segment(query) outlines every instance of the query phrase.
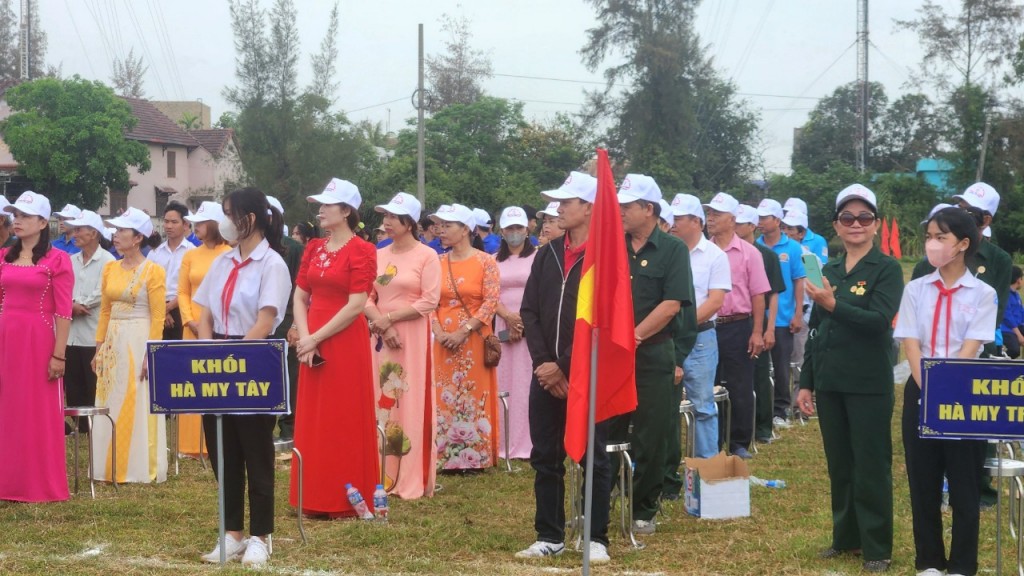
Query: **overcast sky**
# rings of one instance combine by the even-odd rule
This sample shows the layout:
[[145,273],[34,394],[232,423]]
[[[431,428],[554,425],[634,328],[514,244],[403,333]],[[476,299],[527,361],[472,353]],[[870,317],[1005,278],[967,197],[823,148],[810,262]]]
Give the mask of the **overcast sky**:
[[[489,53],[496,75],[484,85],[490,95],[524,100],[528,117],[545,120],[558,111],[577,112],[583,100],[582,89],[601,81],[600,72],[590,74],[579,60],[587,29],[595,25],[594,9],[582,0],[494,0],[460,3],[453,0],[357,0],[340,3],[340,21],[337,106],[355,120],[366,118],[387,123],[396,131],[416,114],[409,101],[417,81],[417,23],[424,23],[426,54],[440,52],[444,41],[439,22],[442,13],[463,14],[472,21],[473,45]],[[793,129],[803,123],[817,99],[842,84],[856,79],[856,0],[704,0],[695,28],[709,46],[723,75],[734,80],[753,110],[760,110],[769,170],[788,173]],[[47,60],[62,65],[62,72],[109,82],[113,58],[134,47],[150,67],[144,86],[149,99],[200,99],[212,107],[213,121],[228,108],[221,94],[224,86],[234,82],[234,49],[226,0],[35,0],[49,41]],[[894,31],[893,18],[913,18],[919,1],[874,2],[870,8],[870,79],[883,82],[891,99],[904,92],[909,70],[916,68],[921,54],[914,34]],[[296,0],[303,55],[299,79],[304,86],[310,78],[309,54],[317,51],[326,29],[330,0]],[[509,76],[556,78],[575,82],[514,78]],[[955,6],[958,0],[939,0],[940,5]]]

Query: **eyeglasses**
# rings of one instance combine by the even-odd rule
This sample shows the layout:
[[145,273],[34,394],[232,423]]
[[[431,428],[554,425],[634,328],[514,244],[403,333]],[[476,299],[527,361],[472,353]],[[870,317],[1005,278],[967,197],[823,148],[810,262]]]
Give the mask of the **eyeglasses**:
[[862,212],[856,215],[850,212],[844,212],[839,215],[837,219],[839,223],[846,227],[852,227],[855,222],[860,224],[862,227],[866,227],[875,222],[877,218],[874,214],[867,212]]

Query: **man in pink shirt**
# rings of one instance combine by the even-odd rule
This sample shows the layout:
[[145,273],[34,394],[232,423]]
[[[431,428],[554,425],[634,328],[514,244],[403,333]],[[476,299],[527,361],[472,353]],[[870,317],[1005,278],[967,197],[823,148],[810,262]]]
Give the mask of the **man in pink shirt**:
[[738,201],[729,194],[719,192],[705,207],[707,211],[707,228],[710,238],[728,257],[733,288],[727,293],[716,319],[719,353],[718,378],[729,391],[732,409],[731,445],[726,447],[731,453],[746,459],[752,458],[747,449],[753,438],[754,399],[753,395],[754,361],[764,350],[763,334],[764,330],[765,295],[770,289],[762,258],[756,248],[741,239],[735,232]]

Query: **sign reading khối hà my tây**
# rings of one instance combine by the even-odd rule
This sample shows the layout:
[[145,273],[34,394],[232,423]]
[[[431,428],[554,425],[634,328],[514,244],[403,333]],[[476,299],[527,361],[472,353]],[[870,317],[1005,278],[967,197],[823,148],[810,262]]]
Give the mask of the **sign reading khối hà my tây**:
[[919,433],[922,438],[935,438],[997,440],[1024,439],[1024,362],[978,359],[942,359],[924,358],[922,362],[922,386]]

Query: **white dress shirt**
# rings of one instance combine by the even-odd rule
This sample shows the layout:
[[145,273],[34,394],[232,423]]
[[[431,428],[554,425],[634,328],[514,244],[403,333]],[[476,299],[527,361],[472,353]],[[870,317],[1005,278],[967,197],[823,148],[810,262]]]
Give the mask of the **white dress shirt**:
[[96,335],[102,291],[102,274],[104,266],[116,258],[106,250],[98,247],[88,261],[84,261],[84,252],[76,253],[70,256],[75,278],[72,299],[74,303],[80,304],[91,311],[88,315],[72,317],[67,345],[72,346],[95,347],[96,343]]
[[272,307],[276,310],[274,322],[270,329],[271,334],[283,320],[291,290],[291,279],[287,265],[281,255],[271,249],[265,238],[253,251],[248,258],[253,261],[239,269],[228,315],[228,322],[226,327],[223,318],[222,292],[236,263],[242,263],[239,248],[235,248],[216,257],[193,298],[194,302],[210,310],[213,318],[213,331],[218,334],[233,336],[244,336],[256,323],[259,310],[266,307]]
[[163,267],[166,275],[165,285],[166,291],[166,296],[168,300],[176,298],[181,264],[185,252],[196,247],[184,237],[176,248],[172,251],[167,241],[162,243],[156,248],[149,252],[147,259]]
[[[984,343],[993,341],[997,314],[997,296],[994,289],[967,272],[950,289],[960,287],[953,293],[951,306],[947,309],[948,299],[944,297],[939,304],[939,290],[935,283],[942,280],[938,270],[928,275],[914,280],[907,284],[903,293],[894,335],[897,340],[910,338],[919,340],[922,358],[935,357],[949,358],[957,357],[965,340],[978,340]],[[936,350],[932,350],[933,325]],[[939,318],[938,325],[934,325],[936,314]]]
[[[730,266],[728,257],[724,251],[702,235],[699,242],[690,252],[690,262],[694,284],[695,304],[698,309],[707,300],[709,290],[718,289],[728,292],[732,289]],[[714,320],[717,316],[716,312],[709,320]]]

